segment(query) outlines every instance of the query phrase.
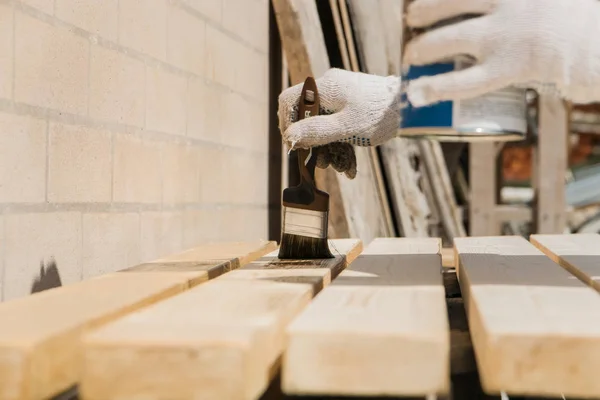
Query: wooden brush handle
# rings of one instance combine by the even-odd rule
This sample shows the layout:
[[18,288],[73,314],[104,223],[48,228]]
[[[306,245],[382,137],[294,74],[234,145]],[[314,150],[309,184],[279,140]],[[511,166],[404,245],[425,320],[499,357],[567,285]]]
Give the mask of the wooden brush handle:
[[[319,97],[316,82],[313,77],[307,77],[304,83],[299,102],[298,119],[299,120],[314,116],[319,115]],[[305,182],[315,186],[314,178],[317,158],[316,154],[311,154],[311,149],[299,149],[297,152],[301,183]],[[312,96],[307,97],[308,91],[312,92]],[[310,156],[311,157],[307,164],[306,159]]]

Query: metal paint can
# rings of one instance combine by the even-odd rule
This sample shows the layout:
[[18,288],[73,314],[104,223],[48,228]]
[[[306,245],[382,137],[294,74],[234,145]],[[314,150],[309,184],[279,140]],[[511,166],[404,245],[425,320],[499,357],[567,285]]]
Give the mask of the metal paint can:
[[[528,107],[525,89],[509,87],[473,98],[454,101],[445,101],[422,107],[413,107],[408,100],[406,90],[408,83],[416,78],[441,74],[467,68],[475,62],[472,58],[465,56],[457,56],[452,59],[425,66],[411,66],[401,71],[402,86],[401,101],[401,120],[398,134],[403,137],[425,138],[446,142],[516,141],[524,140],[527,132],[527,117]],[[409,40],[420,34],[432,29],[477,16],[471,15],[447,20],[425,29],[409,29],[403,24],[401,57],[403,58],[404,49]],[[404,0],[405,11],[411,0]]]

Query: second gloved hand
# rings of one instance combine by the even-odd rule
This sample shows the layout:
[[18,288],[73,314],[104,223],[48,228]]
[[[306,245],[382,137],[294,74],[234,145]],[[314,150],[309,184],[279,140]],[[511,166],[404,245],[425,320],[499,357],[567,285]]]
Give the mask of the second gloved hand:
[[417,107],[447,100],[457,100],[477,96],[512,85],[530,87],[543,91],[549,89],[576,103],[596,102],[600,100],[600,46],[597,39],[600,35],[600,2],[596,0],[415,0],[407,7],[406,24],[412,28],[427,27],[446,19],[466,14],[480,14],[481,16],[438,28],[416,37],[407,46],[403,61],[405,65],[426,65],[458,55],[469,55],[476,59],[476,64],[464,70],[416,79],[408,84],[408,100]]
[[352,146],[376,146],[396,136],[400,118],[400,79],[393,76],[385,77],[333,68],[316,80],[320,101],[320,115],[297,121],[298,103],[303,84],[296,85],[283,91],[279,97],[278,119],[283,139],[289,149],[306,148],[313,147],[317,149],[319,167],[324,168],[330,165],[339,172],[344,172],[351,180],[356,174],[356,162]]

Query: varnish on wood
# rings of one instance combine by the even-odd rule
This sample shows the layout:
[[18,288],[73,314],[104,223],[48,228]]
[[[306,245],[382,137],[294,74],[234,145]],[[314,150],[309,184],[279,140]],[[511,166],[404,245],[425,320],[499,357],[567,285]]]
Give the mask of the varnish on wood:
[[77,384],[81,376],[81,352],[80,339],[84,333],[125,315],[187,290],[224,272],[254,260],[276,248],[276,242],[256,241],[251,242],[225,243],[204,245],[124,272],[112,273],[78,283],[66,285],[0,304],[0,400],[35,400],[51,398]]
[[401,54],[402,104],[402,116],[399,128],[400,136],[423,137],[442,141],[467,142],[494,141],[516,141],[525,139],[527,131],[527,112],[526,89],[509,87],[464,100],[444,101],[425,107],[413,106],[408,95],[407,88],[411,81],[428,76],[434,76],[464,70],[474,65],[475,59],[469,55],[457,54],[445,60],[425,65],[406,65],[404,59],[411,40],[431,30],[452,24],[458,24],[479,15],[466,15],[441,21],[431,26],[408,27],[406,14],[414,0],[404,0],[403,24]]

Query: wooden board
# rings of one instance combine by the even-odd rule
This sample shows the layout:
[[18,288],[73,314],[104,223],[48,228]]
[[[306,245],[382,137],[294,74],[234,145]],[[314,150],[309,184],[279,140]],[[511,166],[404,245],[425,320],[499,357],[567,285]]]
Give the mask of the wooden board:
[[[267,387],[278,368],[280,356],[284,348],[284,328],[310,301],[315,292],[315,284],[303,282],[285,282],[262,279],[230,279],[223,276],[107,325],[88,335],[84,340],[85,354],[80,391],[86,400],[134,399],[195,398],[222,400],[229,399],[257,399]],[[344,256],[354,257],[359,241],[338,243],[334,241],[335,247],[348,249]],[[278,263],[278,268],[304,269],[301,263],[292,260]],[[323,271],[335,270],[346,263],[346,257],[337,256],[336,261]],[[274,261],[272,255],[257,263],[267,269]],[[307,261],[307,269],[313,269],[315,265]]]
[[446,392],[449,387],[449,332],[444,289],[440,272],[441,267],[440,240],[432,238],[415,239],[401,238],[378,238],[371,243],[359,257],[326,288],[315,299],[289,326],[287,332],[287,346],[282,367],[282,389],[289,395],[338,395],[367,396],[371,395],[420,396]]
[[596,234],[545,235],[537,235],[530,235],[530,241],[539,249],[554,261],[585,283],[600,293],[600,235]]
[[[37,293],[26,297],[5,302],[0,304],[0,395],[0,400],[31,400],[50,397],[68,389],[77,382],[80,372],[80,353],[79,340],[84,332],[116,319],[124,315],[179,293],[208,279],[232,264],[238,264],[232,259],[250,261],[267,252],[271,245],[263,243],[236,244],[230,248],[219,245],[215,247],[201,246],[204,251],[195,253],[202,268],[194,269],[161,268],[161,264],[155,263],[156,271],[132,272],[118,272]],[[212,263],[207,259],[201,260],[201,255],[210,255],[210,259],[227,261]],[[189,252],[185,252],[187,261],[193,260]]]
[[600,295],[553,262],[524,238],[515,236],[497,237],[456,238],[454,242],[458,257],[458,276],[467,313],[468,321],[483,389],[489,393],[496,394],[503,391],[510,395],[552,396],[581,397],[600,397],[600,381],[597,374],[600,369]]

